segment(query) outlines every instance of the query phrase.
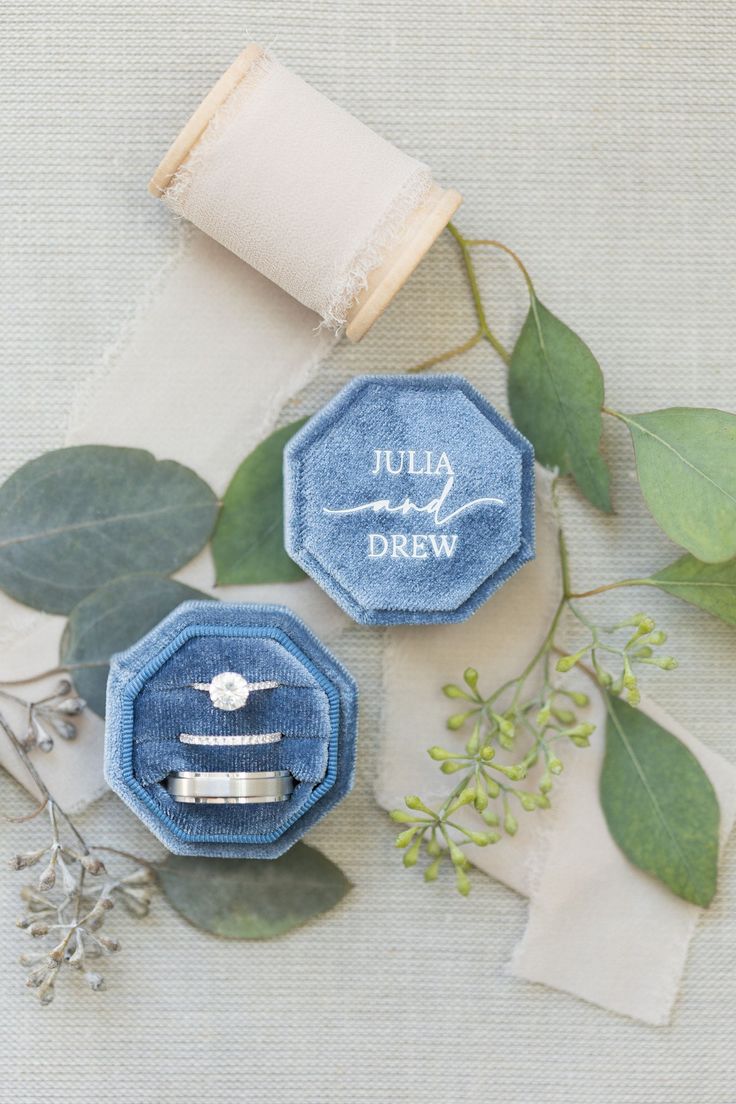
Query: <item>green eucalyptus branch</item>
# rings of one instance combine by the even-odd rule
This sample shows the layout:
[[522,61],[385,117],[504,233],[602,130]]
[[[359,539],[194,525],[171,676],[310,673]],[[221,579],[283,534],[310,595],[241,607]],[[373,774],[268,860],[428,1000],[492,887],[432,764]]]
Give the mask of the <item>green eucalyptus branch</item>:
[[[394,810],[391,818],[406,826],[396,841],[407,867],[416,865],[424,848],[430,860],[424,876],[434,882],[445,858],[453,865],[460,893],[469,892],[467,846],[491,846],[519,829],[513,809],[532,812],[549,808],[554,776],[564,770],[560,753],[566,741],[584,748],[594,730],[577,712],[588,704],[587,695],[565,687],[564,675],[580,664],[605,694],[614,734],[608,745],[624,747],[629,757],[638,755],[622,727],[620,709],[635,710],[640,700],[639,671],[650,666],[667,672],[678,666],[675,659],[658,651],[668,638],[647,613],[637,613],[609,628],[596,623],[580,607],[579,602],[621,587],[655,586],[736,624],[736,572],[731,541],[736,519],[716,532],[708,518],[726,506],[733,516],[736,488],[725,450],[736,445],[736,418],[723,412],[683,408],[630,416],[605,405],[602,372],[587,346],[540,303],[527,268],[514,251],[497,240],[466,238],[452,225],[447,228],[460,249],[479,327],[469,340],[416,366],[419,372],[458,356],[486,339],[509,368],[509,399],[515,423],[533,442],[539,463],[573,477],[592,504],[609,511],[608,471],[599,449],[603,413],[625,424],[632,435],[642,493],[661,528],[692,553],[647,578],[629,578],[578,591],[572,585],[564,528],[559,522],[559,552],[563,594],[541,646],[524,671],[486,696],[480,692],[477,669],[465,669],[462,686],[450,682],[443,693],[469,706],[446,721],[450,732],[471,729],[463,750],[434,746],[428,753],[446,775],[460,775],[437,810],[415,795],[405,798],[406,809]],[[511,256],[524,278],[530,300],[529,314],[511,354],[490,329],[471,252],[477,246],[493,247]],[[652,866],[641,862],[637,849],[605,809],[614,836],[632,860],[649,869],[687,899],[706,904],[714,887],[693,886],[664,852]],[[560,634],[564,614],[585,638],[573,652],[564,648]],[[679,741],[660,729],[661,745],[674,762],[681,754]],[[702,824],[703,869],[711,861],[712,841]],[[698,767],[691,784],[703,792],[708,782]],[[541,763],[543,770],[532,788],[526,783],[530,770]],[[671,840],[677,836],[677,825],[667,828]],[[556,508],[557,480],[553,481],[553,498]],[[658,726],[646,719],[651,735]],[[638,777],[646,773],[637,759]]]

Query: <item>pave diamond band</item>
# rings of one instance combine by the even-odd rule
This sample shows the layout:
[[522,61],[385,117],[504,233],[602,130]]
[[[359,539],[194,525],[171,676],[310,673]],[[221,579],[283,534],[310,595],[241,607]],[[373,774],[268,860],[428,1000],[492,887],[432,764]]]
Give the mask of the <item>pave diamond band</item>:
[[184,733],[179,734],[179,741],[185,744],[203,746],[222,746],[226,747],[263,745],[279,742],[282,738],[283,734],[279,732],[244,735],[204,735]]
[[250,682],[237,672],[222,672],[214,677],[210,683],[191,683],[193,689],[207,691],[214,707],[221,710],[232,711],[242,708],[247,703],[250,692],[277,688],[279,683],[275,681],[266,681]]
[[288,800],[294,788],[294,778],[288,770],[254,772],[210,772],[176,771],[168,775],[166,782],[168,792],[175,801],[185,803],[242,804],[247,803],[268,803]]

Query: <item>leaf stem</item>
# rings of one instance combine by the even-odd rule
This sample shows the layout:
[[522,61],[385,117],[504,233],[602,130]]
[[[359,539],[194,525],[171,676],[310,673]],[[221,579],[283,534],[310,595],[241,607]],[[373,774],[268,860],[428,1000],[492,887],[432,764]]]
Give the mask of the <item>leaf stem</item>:
[[0,683],[4,686],[19,686],[38,681],[56,675],[68,674],[68,668],[59,666],[33,675],[17,679],[0,679]]
[[581,599],[596,596],[608,591],[623,587],[636,586],[654,586],[658,585],[652,579],[642,578],[630,578],[602,585],[598,587],[582,592],[571,592],[566,596],[570,599]]
[[408,369],[408,373],[418,373],[463,354],[471,349],[483,339],[484,333],[480,328],[470,339],[460,345],[426,360]]
[[25,749],[2,714],[0,712],[0,728],[8,738],[39,791],[44,800],[44,805],[48,804],[53,821],[56,813],[60,814],[83,850],[84,854],[89,854],[89,849],[84,839],[69,816],[53,797],[48,788],[45,784]]
[[[560,513],[560,506],[557,492],[559,476],[552,481],[551,495],[554,511],[557,519],[559,555],[562,576],[564,601],[568,604],[570,609],[579,619],[584,620],[581,614],[570,604],[572,600],[576,600],[596,596],[605,592],[624,587],[637,586],[654,586],[658,585],[650,578],[630,578],[602,585],[592,589],[581,592],[573,591],[570,573],[569,560],[566,541]],[[614,411],[605,411],[616,415]]]
[[114,847],[98,844],[94,844],[91,849],[96,852],[100,851],[113,854],[131,861],[150,870],[155,873],[158,864],[135,854]]
[[513,703],[517,704],[526,681],[529,676],[542,657],[554,647],[554,639],[557,628],[568,599],[563,595],[560,600],[546,636],[537,651],[518,677],[501,687],[491,698],[491,702],[495,700],[507,686],[516,684],[516,689],[514,694]]
[[32,779],[46,803],[51,797],[50,793],[23,747],[3,715],[0,713],[0,728],[7,737]]
[[558,492],[559,476],[555,476],[551,484],[551,501],[557,523],[558,533],[558,548],[562,581],[562,591],[563,603],[571,597],[571,583],[569,561],[566,540],[564,536]]
[[486,317],[470,249],[466,240],[453,224],[449,223],[447,228],[458,244],[463,260],[473,299],[475,309],[479,324],[481,336],[487,340],[504,362],[508,365],[511,359],[510,353],[490,329]]
[[526,283],[529,293],[532,298],[536,297],[533,283],[529,273],[526,267],[518,255],[509,247],[497,240],[489,239],[463,239],[466,246],[470,247],[479,246],[488,246],[501,250],[511,257],[519,268]]
[[457,243],[460,250],[472,296],[479,327],[475,334],[463,343],[424,361],[407,370],[411,373],[419,373],[463,354],[483,340],[487,341],[508,367],[511,360],[511,353],[491,330],[487,320],[475,268],[471,254],[472,247],[487,246],[501,250],[513,259],[523,276],[533,305],[536,301],[534,286],[527,268],[516,253],[502,242],[491,239],[469,239],[464,237],[453,223],[449,223],[447,229]]

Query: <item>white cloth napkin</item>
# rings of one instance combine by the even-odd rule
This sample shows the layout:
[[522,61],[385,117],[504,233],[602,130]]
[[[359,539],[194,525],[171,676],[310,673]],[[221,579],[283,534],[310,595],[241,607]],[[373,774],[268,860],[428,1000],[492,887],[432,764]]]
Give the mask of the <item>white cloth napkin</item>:
[[[586,717],[598,726],[588,749],[566,748],[564,773],[555,780],[551,810],[520,815],[519,833],[487,848],[468,847],[468,855],[478,867],[530,899],[527,928],[513,955],[509,969],[517,976],[559,988],[614,1011],[654,1024],[667,1024],[679,989],[689,944],[701,910],[675,896],[667,888],[629,863],[610,837],[598,798],[598,781],[604,752],[605,706],[591,681],[584,674],[575,674],[580,688],[592,696]],[[539,647],[548,627],[560,593],[556,525],[548,505],[548,476],[538,470],[537,559],[523,569],[469,621],[454,625],[394,629],[384,654],[384,688],[383,743],[376,795],[385,810],[402,807],[405,795],[417,793],[430,805],[438,805],[447,793],[446,779],[425,751],[434,744],[463,746],[464,737],[447,732],[444,722],[452,706],[440,691],[443,684],[459,680],[466,665],[479,669],[483,687],[489,691],[520,672]],[[641,706],[692,750],[713,782],[721,807],[721,838],[723,843],[732,829],[736,812],[736,768],[698,741],[648,699]]]

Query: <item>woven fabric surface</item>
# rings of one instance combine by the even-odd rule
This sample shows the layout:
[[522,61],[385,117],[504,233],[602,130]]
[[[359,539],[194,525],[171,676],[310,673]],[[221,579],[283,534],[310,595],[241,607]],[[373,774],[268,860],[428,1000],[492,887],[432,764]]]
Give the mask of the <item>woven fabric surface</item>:
[[[728,1],[470,0],[446,5],[438,0],[244,3],[8,0],[2,7],[3,173],[0,273],[3,281],[1,474],[62,441],[75,388],[93,374],[159,267],[175,247],[179,231],[168,213],[144,193],[148,176],[188,113],[250,37],[272,46],[284,63],[465,194],[457,224],[470,235],[499,237],[518,250],[532,270],[541,299],[585,337],[604,365],[610,404],[634,411],[681,403],[735,408],[731,269],[736,243],[733,51],[736,44],[736,14]],[[736,984],[736,875],[733,846],[726,856],[719,894],[693,943],[683,990],[671,1027],[650,1029],[503,973],[523,926],[526,904],[502,886],[478,879],[468,902],[456,898],[448,881],[429,888],[400,867],[391,829],[372,797],[379,735],[380,633],[355,628],[334,649],[358,678],[364,693],[356,791],[309,838],[342,865],[356,887],[333,915],[275,943],[246,945],[211,940],[179,921],[161,901],[145,923],[113,918],[125,950],[107,966],[108,993],[94,995],[72,985],[45,1011],[23,989],[15,959],[25,945],[16,928],[18,874],[0,874],[0,966],[6,1033],[0,1065],[4,1095],[18,1104],[85,1100],[167,1103],[189,1096],[284,1101],[292,1093],[317,1104],[470,1100],[491,1093],[509,1103],[732,1104],[735,1067],[731,1037]],[[357,373],[399,371],[470,336],[474,317],[453,242],[442,240],[364,343],[341,346],[284,418],[313,411]],[[732,630],[662,595],[623,591],[599,601],[602,620],[647,608],[668,628],[680,670],[648,680],[647,691],[700,738],[732,760],[736,758],[731,699],[735,652]],[[641,504],[624,428],[606,424],[605,448],[614,470],[615,516],[602,520],[571,491],[563,503],[577,588],[662,567],[676,554]],[[494,254],[480,260],[483,295],[500,336],[511,341],[524,315],[524,290],[511,263]],[[112,795],[80,819],[88,838],[155,856],[157,843]],[[503,369],[484,346],[454,365],[504,409]],[[41,827],[2,827],[3,850],[10,854]],[[17,812],[24,799],[3,779],[0,797]]]

